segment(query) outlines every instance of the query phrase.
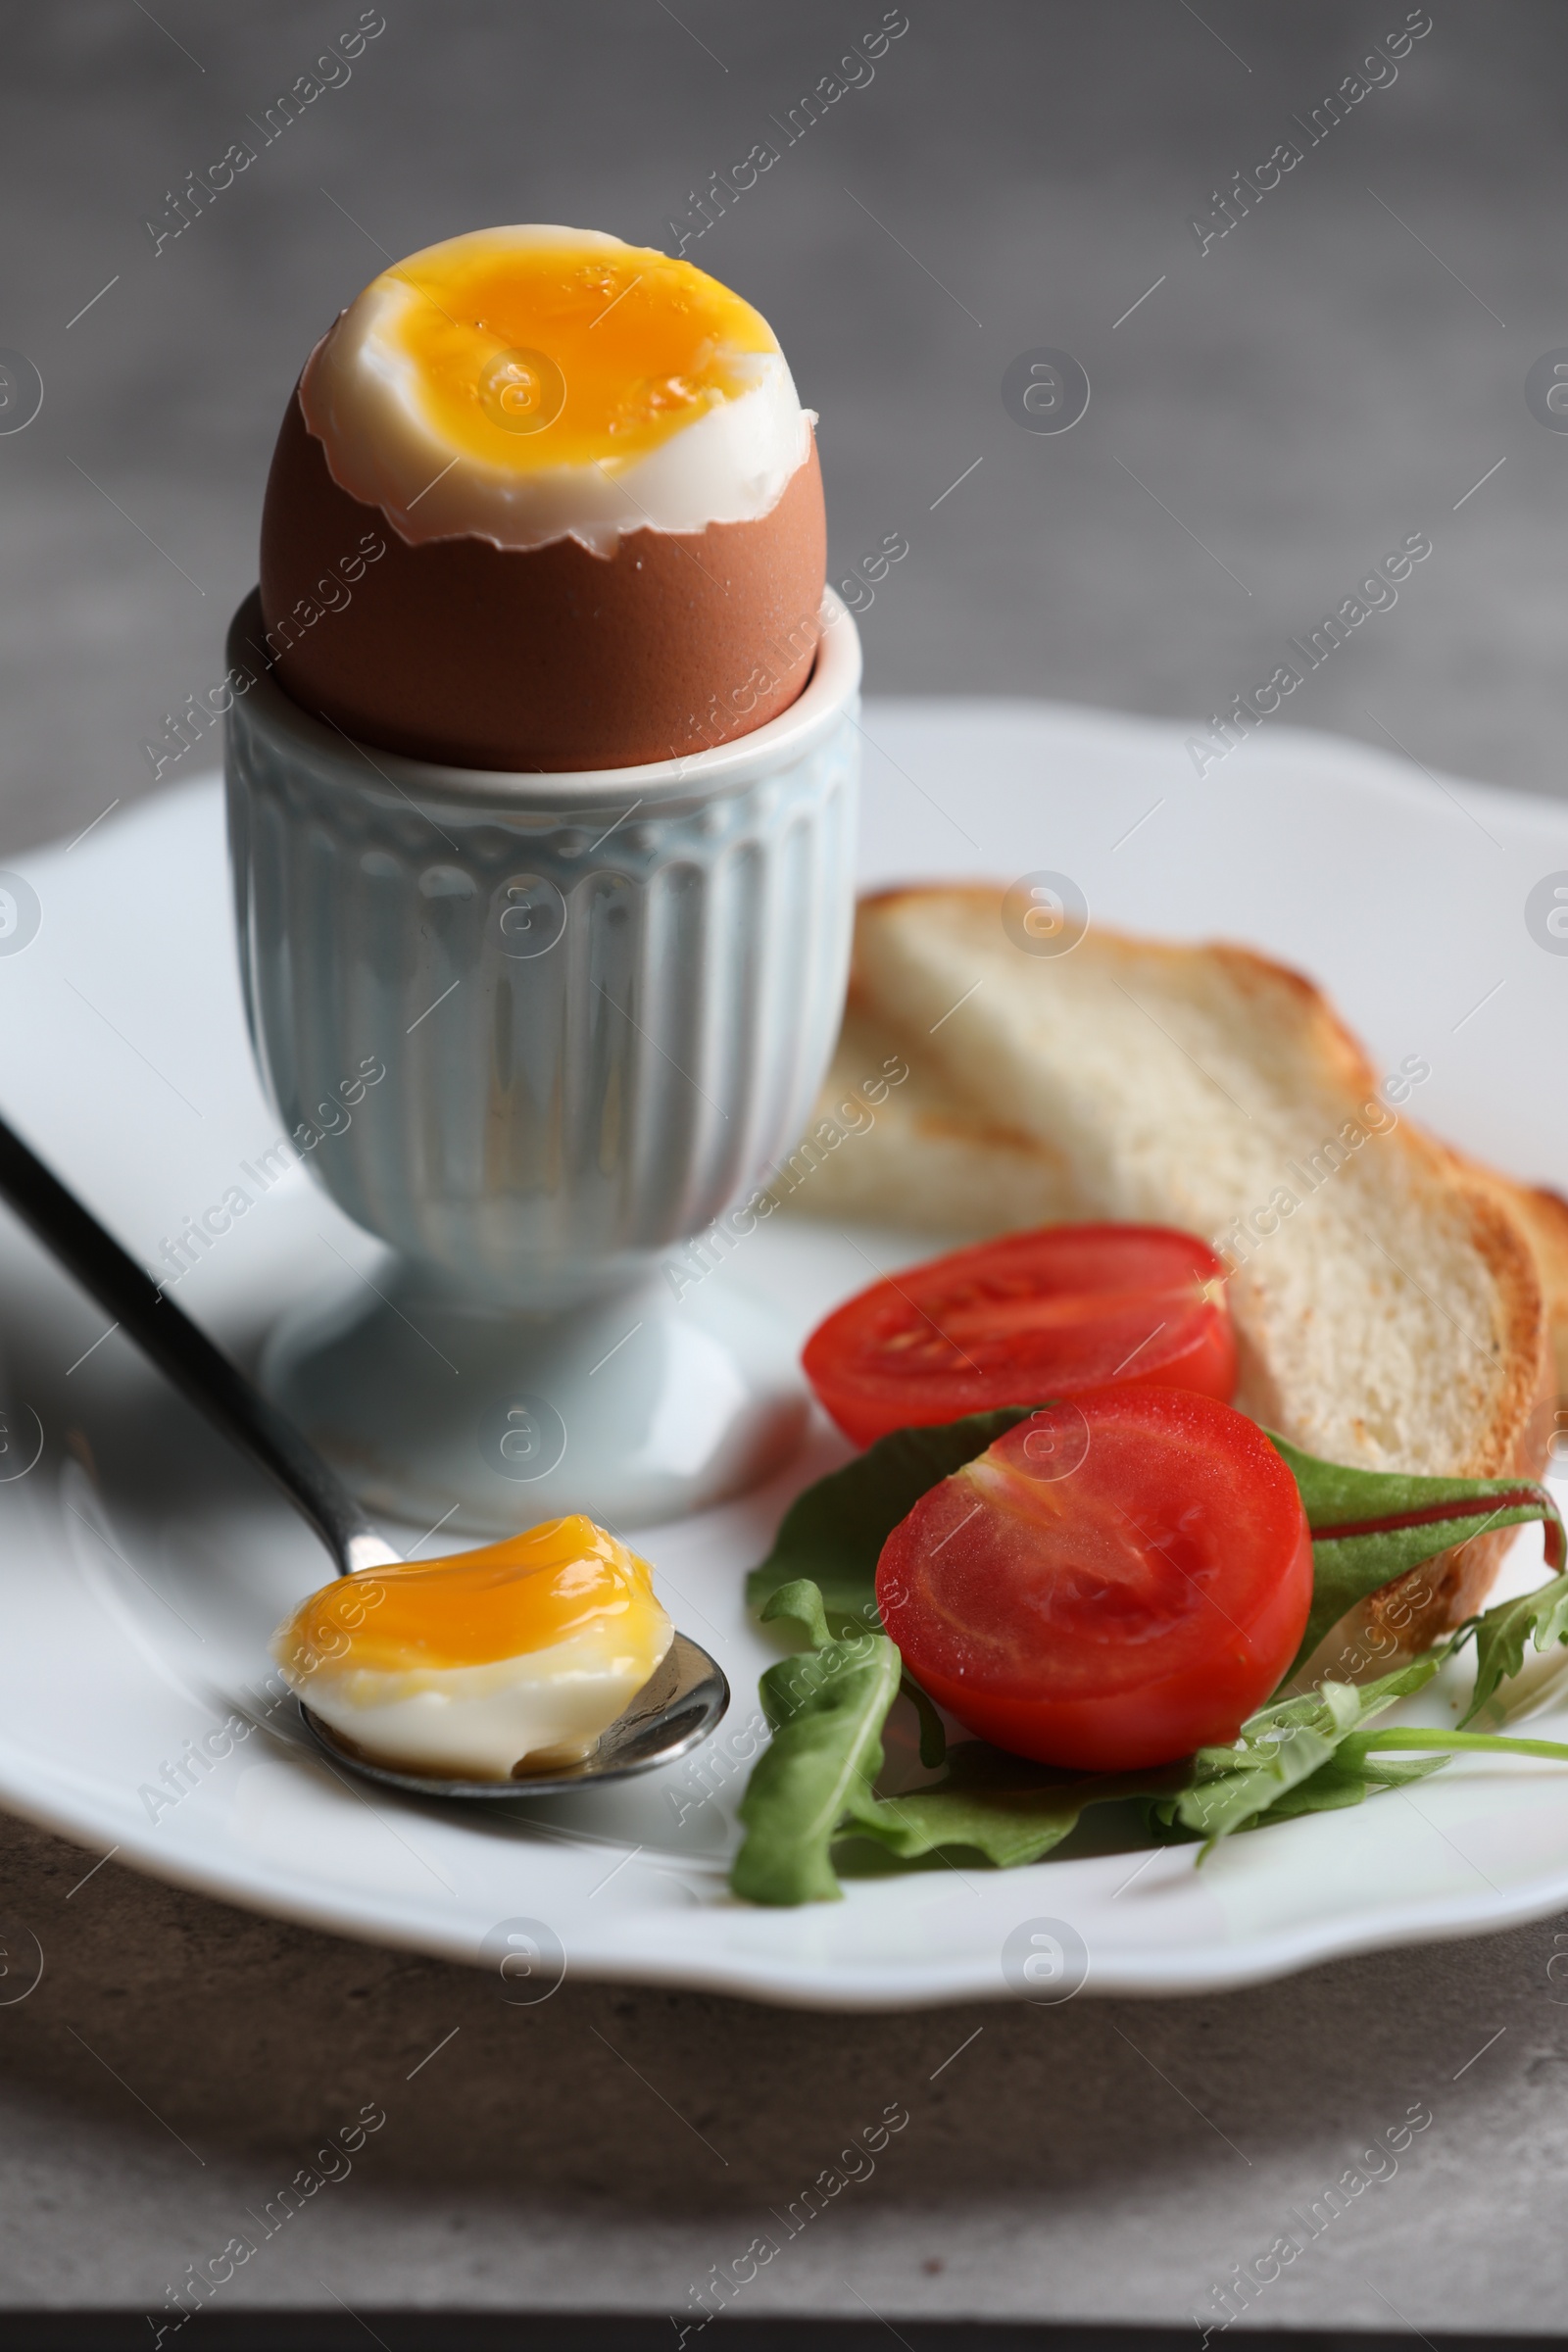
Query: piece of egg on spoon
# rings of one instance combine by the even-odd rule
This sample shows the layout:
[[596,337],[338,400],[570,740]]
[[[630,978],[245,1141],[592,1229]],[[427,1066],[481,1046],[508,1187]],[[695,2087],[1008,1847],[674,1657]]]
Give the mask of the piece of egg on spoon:
[[808,679],[820,627],[826,529],[812,426],[772,330],[754,307],[689,263],[596,232],[531,224],[471,232],[420,251],[373,279],[312,352],[282,424],[268,487],[261,539],[265,655],[292,699],[356,738],[423,760],[475,767],[555,771],[623,766],[689,755],[749,732],[788,708]]
[[574,1514],[490,1545],[433,1562],[398,1565],[336,1581],[306,1600],[273,1639],[273,1653],[291,1689],[337,1738],[374,1763],[411,1773],[461,1780],[508,1781],[520,1765],[543,1771],[579,1761],[621,1715],[664,1660],[675,1631],[654,1592],[650,1567],[592,1520]]

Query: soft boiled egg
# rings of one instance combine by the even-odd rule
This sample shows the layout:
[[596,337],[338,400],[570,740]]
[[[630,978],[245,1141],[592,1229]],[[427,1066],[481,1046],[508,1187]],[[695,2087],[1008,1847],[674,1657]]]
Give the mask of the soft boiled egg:
[[818,639],[825,567],[825,525],[812,428],[773,331],[753,306],[688,262],[592,231],[531,224],[471,232],[424,249],[383,272],[357,297],[311,354],[280,430],[264,508],[261,575],[266,659],[293,699],[358,738],[443,764],[553,771],[616,767],[688,755],[746,733],[783,710],[807,683]]
[[521,1765],[546,1770],[582,1759],[656,1672],[673,1641],[673,1626],[654,1592],[650,1566],[587,1517],[573,1514],[482,1548],[431,1562],[383,1568],[337,1581],[311,1596],[273,1638],[273,1654],[291,1688],[326,1726],[373,1762],[430,1777],[505,1781]]

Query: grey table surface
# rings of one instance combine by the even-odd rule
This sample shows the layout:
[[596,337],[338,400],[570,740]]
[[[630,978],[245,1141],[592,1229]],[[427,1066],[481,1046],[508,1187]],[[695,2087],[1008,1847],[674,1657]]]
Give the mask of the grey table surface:
[[[770,138],[780,159],[690,250],[770,316],[821,423],[836,578],[890,530],[911,548],[861,618],[874,688],[1027,693],[1200,719],[1259,681],[1390,545],[1424,529],[1435,556],[1301,690],[1292,714],[1477,777],[1559,792],[1568,442],[1526,407],[1526,370],[1568,339],[1561,122],[1568,19],[1544,0],[1433,0],[1433,25],[1315,140],[1311,111],[1406,21],[1402,0],[1304,8],[1189,0],[907,0],[908,28],[793,141],[777,123],[883,17],[877,1],[580,0],[523,6],[393,0],[351,73],[268,143],[247,127],[358,16],[352,7],[67,0],[3,10],[1,339],[40,372],[42,412],[0,443],[0,852],[74,833],[148,789],[165,714],[217,678],[223,618],[249,585],[270,441],[304,352],[383,258],[493,220],[563,219],[662,245],[708,180]],[[1226,1998],[832,2019],[692,1995],[567,1985],[541,2009],[506,2009],[477,1975],[256,1919],[104,1866],[22,1824],[2,1822],[4,1909],[46,1948],[43,1983],[0,2017],[0,2302],[161,2306],[188,2263],[207,2261],[367,2101],[388,2124],[223,2292],[232,2305],[531,2304],[676,2312],[892,2100],[911,2124],[745,2292],[742,2310],[1187,2320],[1418,2102],[1432,2123],[1261,2294],[1260,2324],[1555,2328],[1566,2276],[1555,2186],[1568,2146],[1568,2013],[1547,1971],[1563,1922],[1478,1941],[1356,1959]],[[1020,431],[999,389],[1008,362],[1040,346],[1074,354],[1094,386],[1089,414],[1062,435]],[[240,136],[257,161],[160,251],[145,222]],[[1302,160],[1220,237],[1216,196],[1287,138]]]

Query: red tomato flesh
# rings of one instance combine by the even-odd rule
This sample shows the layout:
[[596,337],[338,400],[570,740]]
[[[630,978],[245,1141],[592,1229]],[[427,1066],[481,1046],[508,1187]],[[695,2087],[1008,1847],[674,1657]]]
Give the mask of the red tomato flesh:
[[1172,1389],[1116,1386],[1083,1392],[1020,1422],[975,1460],[929,1492],[889,1537],[879,1558],[876,1594],[883,1622],[917,1683],[971,1732],[1008,1751],[1049,1764],[1098,1771],[1140,1770],[1235,1738],[1244,1720],[1273,1692],[1298,1649],[1310,1608],[1313,1568],[1307,1518],[1292,1473],[1255,1424],[1217,1399]]
[[1236,1345],[1221,1260],[1200,1239],[1169,1228],[1118,1224],[1057,1225],[1005,1237],[934,1259],[867,1288],[827,1317],[808,1342],[802,1363],[819,1400],[845,1434],[862,1446],[900,1427],[945,1422],[997,1406],[1028,1403],[1113,1381],[1187,1389],[1229,1401],[1236,1382]]

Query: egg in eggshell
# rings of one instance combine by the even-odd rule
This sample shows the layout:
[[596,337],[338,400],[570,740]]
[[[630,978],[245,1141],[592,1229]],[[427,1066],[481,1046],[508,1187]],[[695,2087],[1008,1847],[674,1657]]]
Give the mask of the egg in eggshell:
[[290,698],[361,741],[430,761],[486,769],[566,771],[628,766],[689,755],[750,732],[789,707],[809,678],[819,632],[826,556],[822,493],[812,426],[772,330],[754,308],[692,265],[598,232],[526,225],[477,231],[429,247],[382,273],[348,307],[310,357],[286,414],[271,466],[262,525],[261,593],[268,656]]

